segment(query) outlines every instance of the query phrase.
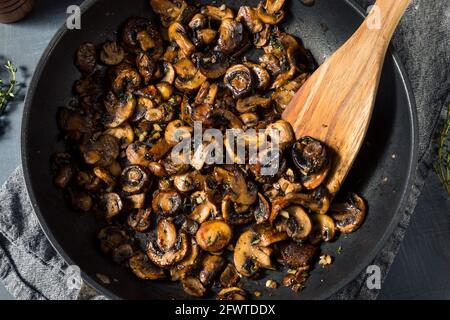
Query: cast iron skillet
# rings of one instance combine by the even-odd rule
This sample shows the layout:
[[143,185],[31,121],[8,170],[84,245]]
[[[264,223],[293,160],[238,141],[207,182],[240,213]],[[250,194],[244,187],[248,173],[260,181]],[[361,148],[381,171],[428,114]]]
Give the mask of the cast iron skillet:
[[[81,43],[87,41],[99,44],[108,39],[114,39],[119,26],[131,15],[152,16],[147,0],[112,1],[108,0],[87,0],[83,5],[82,30],[72,31],[61,28],[49,45],[37,67],[26,100],[22,130],[22,157],[26,183],[33,206],[45,233],[55,248],[70,265],[77,265],[81,268],[83,278],[91,285],[110,298],[127,299],[191,299],[182,290],[180,284],[167,281],[146,282],[137,279],[132,273],[101,255],[96,245],[95,236],[101,225],[92,215],[74,212],[68,208],[60,192],[52,184],[49,159],[52,154],[62,150],[56,123],[56,108],[67,104],[72,94],[71,89],[79,74],[73,63],[74,53]],[[244,282],[243,286],[249,293],[259,289],[267,299],[324,299],[333,294],[357,276],[373,259],[397,225],[412,185],[412,174],[416,166],[417,124],[415,107],[411,90],[403,68],[392,50],[387,56],[373,118],[364,146],[346,184],[345,189],[357,191],[370,203],[367,219],[359,231],[346,237],[342,236],[336,241],[323,247],[323,251],[336,257],[334,264],[327,268],[318,268],[312,272],[306,289],[299,294],[292,293],[289,288],[280,287],[268,296],[264,284],[269,277],[281,282],[281,272],[268,272],[266,278],[259,280],[257,286],[251,282]],[[362,21],[362,11],[350,1],[340,0],[317,0],[314,7],[306,7],[298,0],[288,0],[286,9],[289,13],[283,24],[285,30],[301,38],[320,63],[343,43],[356,29]],[[246,3],[255,6],[256,0],[243,1],[231,0],[223,2],[235,8]],[[95,276],[99,273],[118,280],[108,285],[102,284]],[[338,247],[344,248],[340,254],[335,253]]]

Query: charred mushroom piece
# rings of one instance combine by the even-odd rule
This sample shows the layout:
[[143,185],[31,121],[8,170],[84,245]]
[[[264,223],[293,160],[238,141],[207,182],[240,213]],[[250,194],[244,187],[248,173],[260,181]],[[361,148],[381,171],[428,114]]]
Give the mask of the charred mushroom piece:
[[95,176],[96,176],[105,183],[108,187],[107,191],[112,191],[114,188],[116,184],[116,179],[109,170],[106,169],[101,167],[95,167],[93,171]]
[[179,90],[183,92],[190,93],[200,88],[200,86],[208,79],[198,70],[197,69],[195,73],[192,77],[184,78],[178,77],[175,81],[175,87]]
[[284,210],[290,215],[286,222],[286,229],[288,236],[295,240],[304,240],[308,237],[312,230],[312,224],[311,220],[308,215],[304,210],[304,209],[299,206],[290,206]]
[[319,141],[309,137],[304,137],[299,140],[293,145],[292,154],[293,162],[299,170],[302,175],[301,178],[303,185],[308,189],[315,189],[324,181],[330,168],[327,149],[325,145]]
[[252,128],[257,126],[260,119],[259,118],[257,114],[255,113],[247,112],[249,113],[244,113],[239,116],[241,117],[239,117],[243,124],[244,124],[245,128]]
[[216,298],[218,300],[246,300],[247,295],[245,291],[243,289],[236,287],[231,287],[229,288],[225,288],[221,290],[218,294]]
[[154,280],[161,279],[165,278],[164,270],[156,266],[151,262],[146,254],[142,252],[137,253],[137,254],[130,258],[129,265],[132,271],[138,278],[146,280]]
[[189,242],[186,233],[180,232],[175,244],[171,249],[165,252],[160,248],[157,243],[155,238],[149,241],[147,249],[147,254],[151,261],[158,266],[162,268],[168,268],[181,261],[186,257],[189,247]]
[[236,269],[232,263],[229,263],[225,269],[222,273],[220,277],[220,284],[224,287],[232,287],[236,286],[240,279],[240,277]]
[[100,204],[99,204],[102,211],[105,214],[105,218],[108,220],[116,216],[121,212],[123,208],[123,204],[122,200],[118,194],[114,193],[108,193],[104,195],[103,195],[100,200]]
[[254,218],[253,212],[249,210],[247,210],[244,212],[236,212],[238,211],[236,207],[237,205],[228,198],[230,197],[225,197],[221,205],[222,216],[227,223],[231,225],[242,225],[250,223]]
[[360,227],[364,220],[366,215],[366,206],[365,202],[361,197],[354,193],[348,194],[346,202],[343,203],[333,204],[330,209],[332,218],[335,220],[337,229],[343,233],[350,233],[356,231]]
[[223,19],[220,26],[219,31],[219,37],[217,45],[217,49],[222,52],[226,54],[230,54],[234,53],[240,49],[243,45],[244,39],[244,29],[241,23],[231,19]]
[[222,52],[218,51],[212,51],[205,54],[196,54],[196,59],[198,68],[203,75],[210,79],[215,79],[219,78],[225,74],[230,64],[228,56]]
[[141,142],[137,141],[129,145],[126,151],[127,158],[131,165],[140,165],[144,167],[145,167],[149,166],[152,161],[150,153],[150,147],[145,144]]
[[66,165],[59,168],[53,180],[55,185],[61,189],[65,189],[68,185],[74,175],[74,170],[70,165]]
[[119,140],[120,146],[122,149],[126,149],[134,140],[134,132],[130,125],[127,123],[125,123],[120,126],[115,128],[111,128],[104,132],[107,134],[113,136]]
[[258,246],[259,236],[255,231],[247,230],[241,234],[237,242],[234,253],[234,264],[240,275],[247,277],[251,277],[256,275],[260,268],[270,269],[274,269],[270,257],[272,250],[267,247]]
[[335,230],[336,228],[335,223],[332,218],[326,215],[315,214],[310,217],[313,223],[313,229],[309,237],[309,241],[313,244],[317,244],[321,241],[325,241],[328,242],[333,240],[335,236]]
[[201,224],[200,228],[197,232],[196,237],[197,242],[202,249],[206,251],[214,253],[219,252],[227,246],[231,240],[232,236],[232,230],[228,224],[220,220],[213,220],[211,221],[207,221]]
[[124,169],[121,175],[121,180],[122,190],[128,193],[133,194],[141,192],[145,190],[148,186],[150,182],[149,176],[145,168],[138,165],[133,165]]
[[117,74],[112,84],[112,88],[115,94],[119,96],[123,95],[125,93],[133,92],[139,88],[142,80],[139,72],[134,69],[130,67],[127,67],[120,70]]
[[214,279],[224,267],[226,260],[221,256],[211,255],[207,255],[203,260],[201,264],[199,275],[199,279],[204,286],[209,286]]
[[236,19],[236,21],[241,22],[243,22],[248,29],[253,33],[257,33],[263,30],[264,26],[264,25],[259,18],[256,9],[253,8],[248,6],[242,6],[239,10]]
[[226,71],[224,82],[227,87],[232,93],[234,98],[239,98],[243,97],[251,92],[253,84],[253,80],[251,72],[246,66],[242,65],[234,65]]
[[270,137],[272,141],[277,141],[279,148],[283,150],[287,149],[295,140],[295,135],[291,124],[283,120],[279,120],[274,123],[270,124],[266,129],[266,134]]
[[166,128],[164,136],[166,141],[170,146],[174,146],[178,144],[185,139],[187,139],[191,138],[193,130],[191,127],[183,125],[183,122],[180,120],[176,120],[169,123]]
[[154,195],[153,194],[152,207],[153,211],[164,216],[170,216],[176,214],[179,210],[181,208],[182,202],[181,196],[175,191],[166,191],[164,192],[156,191]]
[[295,242],[290,242],[289,244],[285,244],[281,249],[281,256],[283,260],[284,264],[291,268],[295,268],[304,267],[308,265],[315,255],[317,251],[317,247],[310,244],[299,244]]
[[[164,27],[167,27],[170,23],[174,21],[180,16],[181,12],[181,8],[174,3],[173,1],[167,0],[151,0],[150,3],[151,6],[153,11],[158,14],[161,18],[162,23]],[[182,1],[179,2],[182,3]]]
[[218,32],[216,30],[207,28],[206,29],[198,30],[196,34],[197,40],[198,45],[204,45],[208,46],[213,44],[215,41],[217,37]]
[[261,48],[267,45],[269,41],[271,30],[271,25],[267,24],[265,24],[264,27],[261,32],[254,34],[253,44],[254,44],[256,48]]
[[112,254],[115,249],[122,245],[127,243],[129,239],[128,235],[122,230],[116,226],[107,226],[99,231],[97,238],[100,242],[100,248],[103,253],[108,254]]
[[208,5],[201,8],[201,13],[213,19],[221,21],[225,19],[232,19],[234,18],[234,14],[232,9],[225,6],[223,7],[217,7],[209,5]]
[[184,56],[188,58],[195,52],[196,48],[187,35],[187,32],[185,28],[180,23],[176,22],[171,24],[168,30],[168,34],[170,41],[173,41],[177,43],[184,55]]
[[138,193],[140,194],[135,194],[124,197],[124,211],[130,211],[136,209],[143,209],[145,206],[146,194],[144,193]]
[[110,135],[106,134],[102,134],[97,137],[92,137],[88,142],[81,145],[80,150],[83,156],[85,162],[90,165],[95,165],[105,167],[111,164],[119,155],[120,150],[118,140],[114,137]]
[[208,20],[206,16],[200,13],[196,13],[189,23],[189,27],[193,30],[195,31],[206,28],[208,23]]
[[211,106],[214,104],[216,96],[218,92],[219,88],[217,84],[211,84],[207,81],[203,83],[198,92],[195,101],[195,103],[199,105],[206,105],[204,104]]
[[100,53],[100,60],[105,64],[111,66],[117,65],[119,64],[124,60],[125,56],[125,52],[123,48],[116,42],[106,42],[102,47],[102,49]]
[[253,72],[254,78],[253,76],[254,84],[255,88],[259,90],[265,90],[269,88],[271,79],[269,74],[267,70],[261,66],[257,64],[246,62],[247,63],[243,63]]
[[284,18],[285,17],[285,13],[284,11],[280,9],[279,11],[274,11],[274,8],[278,7],[282,7],[282,5],[278,6],[278,2],[280,2],[284,5],[284,0],[278,0],[276,5],[276,7],[275,6],[271,6],[267,7],[267,2],[265,6],[261,3],[259,5],[257,9],[257,14],[259,18],[263,23],[271,25],[276,25],[280,23]]
[[151,210],[149,209],[139,209],[134,212],[130,213],[127,220],[128,225],[133,229],[138,232],[143,232],[147,231],[150,227],[151,223]]
[[206,290],[205,288],[199,279],[191,276],[192,277],[187,277],[181,280],[182,285],[185,292],[190,295],[193,296],[197,297],[201,297],[205,294]]
[[236,110],[241,113],[251,112],[255,112],[257,108],[269,108],[271,104],[272,100],[271,98],[268,98],[257,95],[253,96],[252,96],[238,100],[236,104]]
[[97,62],[97,58],[96,49],[95,45],[91,43],[83,43],[78,49],[76,55],[76,64],[80,71],[84,72],[85,73],[91,73],[95,68]]
[[177,241],[177,231],[173,222],[172,222],[167,219],[160,219],[157,225],[157,243],[159,247],[162,251],[166,252],[173,248]]
[[199,262],[200,253],[200,249],[198,245],[195,240],[196,239],[191,239],[191,245],[189,250],[185,258],[180,262],[176,265],[170,269],[171,279],[172,281],[176,281],[184,279],[194,268],[196,268]]
[[275,243],[286,240],[288,236],[286,232],[282,231],[278,231],[270,226],[269,224],[261,224],[256,226],[255,231],[258,232],[259,236],[258,241],[258,245],[262,246],[263,247],[267,247]]
[[125,123],[128,119],[132,117],[135,110],[136,104],[136,100],[132,94],[127,94],[114,101],[108,113],[105,118],[105,126],[109,128],[116,128],[120,126]]
[[152,79],[156,73],[157,67],[153,59],[151,59],[148,55],[144,53],[141,53],[137,56],[136,61],[136,65],[140,74],[143,78],[145,84],[149,84]]
[[195,221],[200,224],[204,222],[211,217],[215,218],[218,214],[218,211],[215,205],[208,200],[205,194],[204,199],[198,195],[204,192],[195,192],[191,197],[194,203],[194,207],[189,217],[191,220]]

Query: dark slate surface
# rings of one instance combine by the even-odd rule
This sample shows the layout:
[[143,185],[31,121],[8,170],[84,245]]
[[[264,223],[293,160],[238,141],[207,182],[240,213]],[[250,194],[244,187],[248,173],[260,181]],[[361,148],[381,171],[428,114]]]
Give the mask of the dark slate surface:
[[[450,299],[450,244],[448,237],[450,226],[449,198],[440,186],[436,176],[432,173],[428,178],[407,234],[400,251],[382,288],[379,299]],[[13,25],[0,25],[0,62],[6,59],[10,59],[23,69],[19,72],[19,80],[28,84],[30,75],[33,71],[40,56],[54,33],[64,21],[66,14],[66,8],[70,5],[82,3],[82,0],[39,0],[36,5],[35,10],[24,20]],[[25,88],[17,101],[11,105],[7,118],[0,120],[0,151],[0,183],[4,182],[13,169],[20,164],[20,126]],[[0,284],[0,299],[12,299]]]

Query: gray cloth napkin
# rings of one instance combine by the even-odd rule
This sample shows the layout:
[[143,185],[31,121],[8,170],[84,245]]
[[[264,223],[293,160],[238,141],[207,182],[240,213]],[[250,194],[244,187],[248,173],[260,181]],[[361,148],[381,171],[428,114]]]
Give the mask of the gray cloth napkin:
[[[417,169],[413,188],[406,209],[398,226],[386,245],[372,263],[381,267],[384,279],[398,251],[425,179],[430,169],[434,152],[432,143],[436,127],[443,107],[450,102],[450,69],[448,65],[450,58],[450,41],[449,37],[450,15],[449,1],[414,0],[394,37],[393,43],[405,66],[412,84],[418,109],[420,142],[419,147],[420,162]],[[84,284],[79,290],[70,285],[72,271],[51,246],[39,226],[26,191],[22,170],[18,168],[0,190],[0,278],[5,284],[7,289],[18,299],[99,299],[103,298]],[[369,290],[365,285],[366,274],[363,273],[331,299],[376,299],[378,290]],[[366,7],[374,2],[366,0],[358,0],[359,4]]]

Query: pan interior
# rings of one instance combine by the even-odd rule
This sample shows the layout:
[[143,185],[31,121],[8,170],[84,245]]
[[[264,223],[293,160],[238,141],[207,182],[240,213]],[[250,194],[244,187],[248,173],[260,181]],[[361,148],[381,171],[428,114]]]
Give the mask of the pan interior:
[[[92,42],[97,44],[117,38],[116,32],[126,19],[132,15],[153,17],[147,0],[110,1],[106,0],[89,0],[84,3],[81,30],[60,30],[43,57],[34,76],[27,99],[23,127],[23,163],[30,197],[44,230],[54,246],[67,261],[80,267],[86,280],[109,297],[128,299],[191,299],[182,290],[180,284],[167,281],[146,282],[138,279],[130,272],[102,256],[96,246],[95,235],[101,224],[91,214],[80,214],[69,209],[60,191],[53,187],[49,161],[51,154],[63,150],[56,123],[56,108],[69,104],[72,94],[72,87],[79,74],[73,63],[73,54],[82,42]],[[403,74],[393,55],[388,53],[383,72],[373,118],[365,143],[344,188],[362,194],[369,204],[369,212],[366,220],[359,232],[346,236],[341,235],[337,241],[323,246],[322,251],[335,257],[335,262],[327,268],[316,267],[313,271],[305,289],[299,295],[284,287],[269,292],[264,285],[269,278],[281,283],[282,272],[267,272],[265,277],[257,281],[243,281],[243,288],[250,293],[261,290],[265,299],[320,299],[328,297],[355,277],[373,258],[392,230],[398,219],[406,194],[409,190],[411,172],[414,166],[415,124],[415,115]],[[322,62],[352,35],[363,19],[348,1],[321,0],[311,7],[306,7],[298,0],[291,0],[286,3],[287,17],[282,25],[285,30],[302,39],[306,47],[310,49],[318,62]],[[222,1],[235,9],[244,4],[256,5],[257,1],[234,1]],[[102,284],[95,274],[105,275],[114,280],[108,285]]]

